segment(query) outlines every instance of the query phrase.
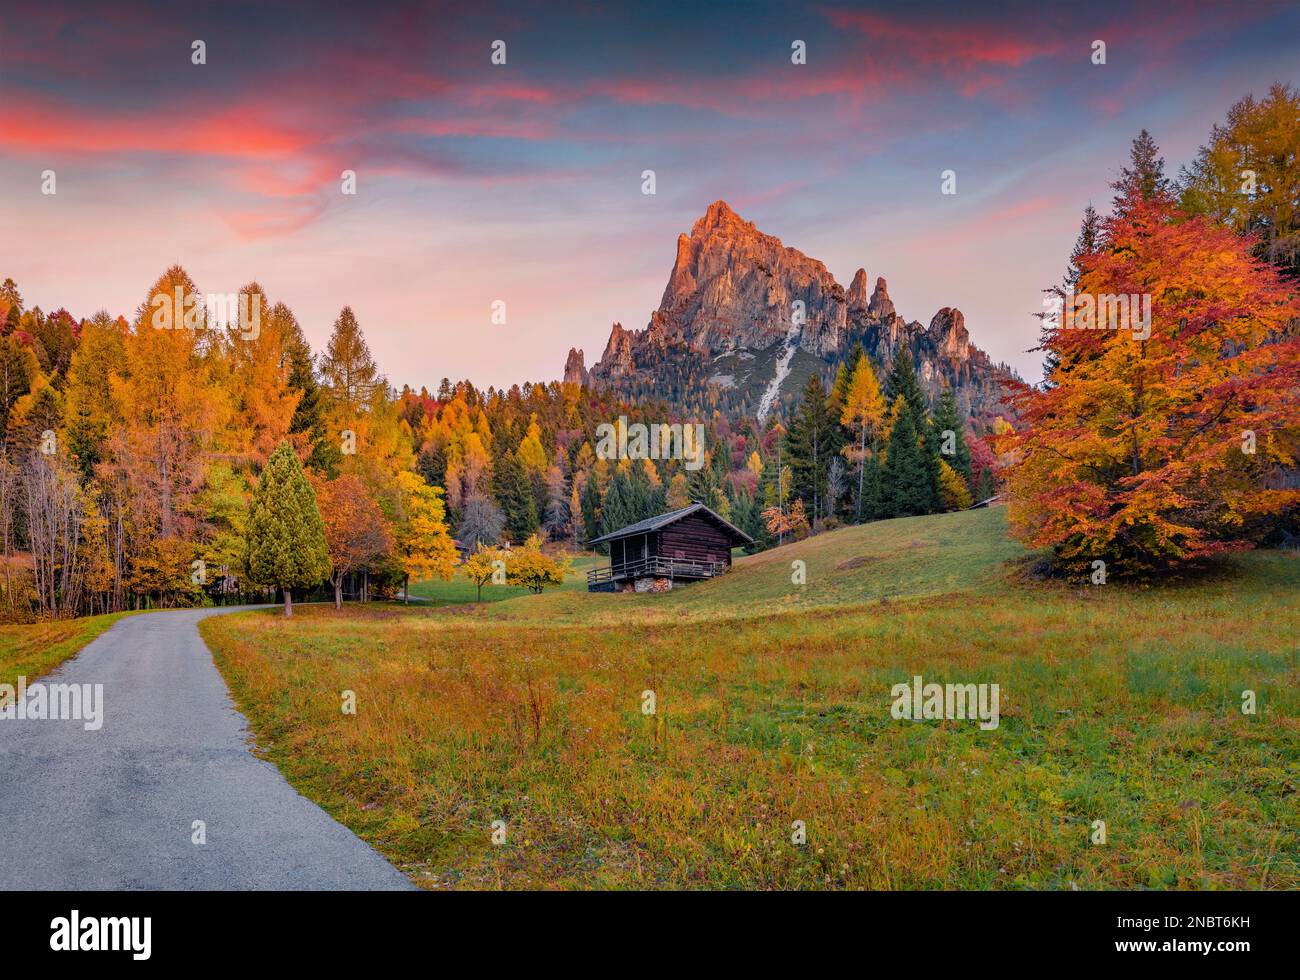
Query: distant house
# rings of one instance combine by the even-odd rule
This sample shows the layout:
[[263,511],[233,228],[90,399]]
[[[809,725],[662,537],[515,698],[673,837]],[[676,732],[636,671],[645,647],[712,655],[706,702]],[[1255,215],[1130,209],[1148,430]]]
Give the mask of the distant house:
[[707,579],[724,573],[731,567],[731,548],[753,543],[750,537],[700,502],[639,522],[590,541],[588,545],[609,544],[610,565],[588,572],[588,591],[668,591],[674,583]]

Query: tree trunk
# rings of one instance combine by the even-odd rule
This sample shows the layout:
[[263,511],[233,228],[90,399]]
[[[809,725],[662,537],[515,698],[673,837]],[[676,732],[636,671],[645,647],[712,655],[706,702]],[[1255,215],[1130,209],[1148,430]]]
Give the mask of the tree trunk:
[[291,617],[293,613],[292,608],[292,602],[291,589],[287,587],[283,588],[284,596],[284,617]]
[[341,610],[343,605],[342,592],[342,577],[340,576],[336,578],[334,585],[335,599],[336,610]]
[[404,600],[404,604],[409,604],[409,583],[410,579],[408,573],[404,578],[403,596]]

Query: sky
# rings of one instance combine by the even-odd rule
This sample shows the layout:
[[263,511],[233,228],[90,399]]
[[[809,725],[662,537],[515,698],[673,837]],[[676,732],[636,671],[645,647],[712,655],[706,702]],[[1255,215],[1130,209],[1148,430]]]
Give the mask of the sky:
[[[640,330],[661,299],[679,236],[718,198],[786,244],[821,260],[845,287],[858,267],[885,279],[900,314],[925,323],[944,305],[962,309],[974,344],[1035,381],[1040,357],[1032,352],[1043,288],[1060,280],[1086,204],[1105,210],[1132,137],[1147,127],[1175,173],[1238,99],[1278,81],[1300,84],[1300,4],[1275,2],[907,3],[358,3],[74,4],[9,2],[0,8],[0,276],[14,278],[28,307],[131,315],[167,266],[182,264],[203,292],[232,293],[253,279],[294,310],[314,348],[322,350],[341,307],[351,305],[389,382],[433,389],[443,377],[499,386],[558,378],[570,345],[597,361],[615,321]],[[956,172],[956,194],[940,193],[945,170]],[[356,194],[343,194],[342,171],[356,172]],[[55,171],[55,194],[42,194],[44,171]],[[804,41],[806,64],[793,64],[793,42]],[[643,194],[643,171],[654,170],[655,194]],[[504,41],[505,64],[492,63],[495,42]],[[205,64],[194,64],[194,41],[205,44]],[[1105,64],[1093,63],[1097,40],[1105,42]],[[496,302],[505,302],[505,323],[492,322]]]

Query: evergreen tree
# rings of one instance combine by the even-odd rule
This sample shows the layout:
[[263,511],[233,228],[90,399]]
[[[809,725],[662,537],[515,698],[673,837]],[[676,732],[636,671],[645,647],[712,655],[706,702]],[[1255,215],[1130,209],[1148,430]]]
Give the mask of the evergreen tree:
[[[1077,283],[1081,274],[1080,263],[1083,257],[1095,253],[1099,245],[1100,217],[1090,202],[1085,210],[1079,234],[1070,255],[1064,282],[1066,289],[1072,289]],[[1043,387],[1048,388],[1055,384],[1054,376],[1059,368],[1059,358],[1053,338],[1054,332],[1060,325],[1051,321],[1047,314],[1038,314],[1040,321],[1040,340],[1038,349],[1044,351],[1043,369]],[[1053,287],[1044,291],[1064,299],[1065,289]]]
[[588,541],[601,535],[601,526],[599,518],[601,499],[598,483],[594,473],[588,475],[584,483],[580,497],[580,508],[584,539]]
[[812,516],[814,526],[818,525],[828,508],[828,500],[827,475],[830,462],[840,450],[841,444],[838,415],[827,400],[820,376],[813,373],[804,389],[803,397],[786,437],[786,450],[794,480],[793,497],[803,499]]
[[[920,458],[926,474],[924,485],[918,485],[907,499],[926,501],[925,509],[917,513],[932,512],[938,508],[939,446],[931,439],[926,438],[929,432],[929,413],[927,400],[919,384],[912,356],[908,348],[902,348],[896,357],[886,382],[886,398],[894,415],[907,414],[910,418],[911,433],[920,450]],[[890,517],[915,511],[894,511],[896,499],[885,478],[888,467],[888,460],[882,468],[881,502]],[[903,401],[901,408],[898,401],[901,397]],[[891,431],[890,449],[893,444]]]
[[507,534],[514,543],[523,543],[538,527],[538,517],[532,484],[514,452],[508,450],[495,466],[492,482],[493,496],[505,515]]
[[[965,438],[966,425],[959,415],[951,386],[945,386],[941,394],[939,405],[931,423],[931,441],[942,457],[942,462],[946,462],[969,486],[971,482],[971,454]],[[951,454],[944,452],[946,441],[945,432],[953,432],[953,450]]]
[[724,504],[725,496],[717,470],[713,463],[718,454],[716,450],[710,459],[698,470],[688,471],[687,480],[688,492],[691,502],[702,503],[721,515],[729,508]]
[[881,499],[881,468],[878,455],[874,454],[866,459],[863,469],[861,515],[861,520],[873,520],[885,516]]
[[902,347],[897,353],[886,380],[885,391],[885,403],[891,406],[900,395],[905,399],[912,413],[914,427],[924,426],[929,412],[926,398],[920,387],[910,349]]
[[283,441],[270,456],[263,470],[251,503],[247,522],[245,563],[251,580],[256,583],[281,587],[284,594],[284,616],[292,616],[292,589],[316,586],[330,574],[331,565],[324,529],[315,494],[292,447]]
[[937,507],[937,493],[927,452],[918,439],[912,413],[901,393],[895,401],[896,420],[891,430],[884,465],[881,471],[881,505],[885,516],[892,517],[919,515],[933,512]]
[[289,370],[287,382],[290,389],[300,393],[289,427],[289,433],[296,437],[306,455],[305,462],[308,467],[330,479],[337,477],[342,455],[338,440],[331,437],[322,404],[322,392],[316,380],[314,362],[309,346],[294,315],[284,304],[276,304],[271,313],[271,319],[282,322],[286,338],[286,350]]
[[1147,130],[1143,129],[1133,142],[1130,153],[1130,166],[1122,169],[1118,178],[1110,185],[1117,193],[1113,201],[1113,214],[1117,219],[1127,215],[1135,201],[1154,202],[1167,202],[1172,200],[1172,186],[1164,171],[1164,159],[1159,154],[1159,148]]
[[631,483],[624,470],[620,469],[615,472],[603,499],[600,527],[601,535],[612,533],[635,522],[638,518]]

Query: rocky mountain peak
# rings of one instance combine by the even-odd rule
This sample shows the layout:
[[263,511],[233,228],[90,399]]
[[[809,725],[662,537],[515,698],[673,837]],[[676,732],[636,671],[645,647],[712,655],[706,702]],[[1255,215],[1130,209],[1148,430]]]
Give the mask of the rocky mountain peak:
[[954,361],[964,361],[968,358],[970,349],[969,336],[965,324],[963,315],[959,309],[945,307],[938,311],[929,325],[927,333],[937,349],[940,355]]
[[850,313],[857,311],[865,311],[868,305],[868,298],[866,290],[867,278],[865,269],[859,267],[853,278],[846,296],[846,301]]
[[886,280],[882,277],[878,277],[869,303],[867,307],[867,313],[870,318],[878,320],[884,320],[896,315],[895,307],[888,294]]
[[[837,283],[824,264],[762,232],[720,200],[712,203],[686,234],[678,235],[675,259],[660,304],[645,329],[636,333],[614,323],[602,358],[589,370],[588,381],[643,395],[648,392],[685,404],[731,405],[743,412],[758,412],[795,397],[812,370],[827,372],[859,341],[881,370],[887,370],[899,348],[911,349],[923,388],[934,398],[942,385],[953,385],[961,404],[974,414],[996,412],[1001,372],[970,341],[961,312],[948,306],[938,311],[928,327],[898,315],[883,277],[878,277],[868,298],[866,270],[858,268],[847,291]],[[576,380],[585,374],[581,352],[571,351],[565,367],[565,380]]]
[[564,383],[573,383],[585,386],[589,383],[589,374],[585,367],[585,361],[584,352],[580,349],[570,348],[565,365],[563,379]]

